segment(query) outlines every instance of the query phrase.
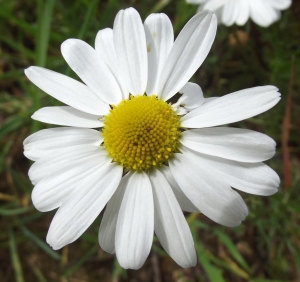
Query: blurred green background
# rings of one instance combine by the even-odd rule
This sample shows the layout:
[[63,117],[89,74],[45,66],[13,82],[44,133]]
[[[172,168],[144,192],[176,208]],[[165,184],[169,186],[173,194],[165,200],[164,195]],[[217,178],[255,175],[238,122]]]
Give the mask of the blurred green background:
[[280,175],[282,182],[278,193],[270,197],[264,197],[242,194],[251,212],[241,226],[231,229],[216,224],[201,215],[186,214],[194,239],[198,255],[198,263],[195,268],[183,269],[176,265],[163,250],[155,238],[149,258],[139,271],[121,269],[114,256],[103,252],[98,245],[97,236],[101,215],[95,222],[77,241],[59,251],[53,251],[45,242],[46,233],[55,211],[41,214],[32,206],[30,195],[33,187],[26,175],[31,162],[23,156],[22,142],[31,133],[51,126],[31,120],[30,116],[40,107],[60,104],[55,100],[41,91],[25,78],[24,69],[32,65],[42,66],[75,77],[61,56],[60,43],[69,38],[80,38],[93,45],[97,30],[112,26],[115,16],[119,9],[133,6],[139,11],[143,20],[152,12],[164,12],[171,18],[176,36],[187,21],[196,11],[196,6],[186,4],[184,0],[139,1],[129,0],[81,0],[73,1],[55,0],[0,0],[0,163],[0,282],[44,281],[156,281],[176,281],[180,282],[197,281],[251,281],[256,282],[279,281],[300,281],[300,200],[299,189],[300,171],[299,120],[300,106],[300,64],[300,1],[294,1],[292,7],[283,13],[281,20],[267,28],[262,28],[249,22],[243,27],[229,27],[219,26],[216,39],[209,55],[192,80],[200,84],[206,97],[219,96],[248,87],[272,84],[280,88],[282,99],[278,105],[266,113],[234,125],[263,132],[275,139],[277,143],[277,155],[267,163]]

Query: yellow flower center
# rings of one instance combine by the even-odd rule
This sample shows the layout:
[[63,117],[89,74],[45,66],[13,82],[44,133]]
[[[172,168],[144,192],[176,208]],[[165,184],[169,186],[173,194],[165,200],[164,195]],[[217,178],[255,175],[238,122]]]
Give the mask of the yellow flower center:
[[180,132],[180,122],[179,118],[170,105],[154,96],[131,96],[128,100],[124,100],[118,105],[113,107],[105,118],[102,133],[104,140],[104,147],[113,161],[122,166],[127,170],[142,171],[150,169],[154,167],[160,166],[168,160],[174,153],[178,147]]

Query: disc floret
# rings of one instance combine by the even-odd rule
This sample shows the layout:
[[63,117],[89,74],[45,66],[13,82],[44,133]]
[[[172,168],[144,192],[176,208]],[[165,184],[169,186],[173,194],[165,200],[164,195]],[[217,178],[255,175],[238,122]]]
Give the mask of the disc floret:
[[154,96],[130,96],[130,98],[122,101],[119,105],[113,107],[108,115],[104,119],[104,126],[102,131],[102,135],[104,139],[104,147],[113,161],[122,166],[128,170],[139,171],[143,171],[160,166],[166,162],[174,153],[177,149],[179,144],[180,130],[180,122],[179,118],[170,105]]

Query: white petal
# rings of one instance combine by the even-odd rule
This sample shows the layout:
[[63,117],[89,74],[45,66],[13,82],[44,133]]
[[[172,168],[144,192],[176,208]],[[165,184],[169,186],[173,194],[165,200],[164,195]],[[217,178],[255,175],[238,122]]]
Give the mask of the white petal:
[[139,173],[134,173],[130,178],[121,206],[117,222],[116,233],[116,240],[115,245],[117,258],[119,263],[124,269],[138,269],[143,265],[150,251],[153,239],[154,223],[154,213],[152,189],[150,181],[147,175],[143,172]]
[[249,2],[247,1],[238,1],[239,8],[239,13],[238,13],[236,21],[237,25],[244,25],[247,21],[249,19],[250,11]]
[[237,1],[233,0],[228,0],[226,4],[223,6],[222,21],[226,26],[230,26],[235,22],[238,15],[239,14]]
[[67,106],[54,106],[52,107],[46,107],[42,108],[37,111],[32,115],[32,119],[47,123],[66,126],[70,126],[90,128],[95,128],[102,127],[103,123],[99,120],[99,116],[90,114],[83,112],[71,107]]
[[101,58],[98,54],[90,45],[83,41],[78,39],[68,39],[62,43],[61,47],[61,51],[64,58],[69,65],[72,69],[99,98],[109,104],[118,104],[122,99],[122,94],[119,86],[114,76],[108,67]]
[[214,221],[225,226],[232,227],[239,225],[245,218],[248,213],[247,207],[239,194],[235,191],[222,179],[217,179],[213,171],[202,163],[199,162],[199,158],[191,158],[192,155],[188,157],[182,154],[176,154],[169,162],[171,171],[177,183],[185,194],[196,207],[205,215]]
[[179,107],[179,106],[175,108],[174,108],[172,104],[173,111],[174,110],[178,116],[180,116],[185,115],[188,111],[183,107]]
[[268,110],[278,103],[280,99],[280,94],[275,86],[263,86],[261,87],[255,87],[235,92],[206,103],[189,113],[181,119],[181,126],[191,128],[198,128],[215,126],[240,121],[259,114]]
[[204,103],[206,103],[210,102],[219,98],[220,97],[208,97],[210,98],[205,98],[204,101]]
[[104,29],[99,31],[97,34],[95,41],[95,49],[101,58],[106,64],[107,65],[117,81],[121,91],[124,99],[127,99],[129,94],[125,84],[124,79],[120,71],[119,63],[118,63],[116,55],[115,50],[113,39],[113,30],[110,28],[106,28]]
[[110,160],[107,156],[107,163],[96,166],[93,173],[89,175],[73,193],[69,197],[66,202],[63,203],[55,215],[51,223],[46,240],[54,250],[57,250],[79,238],[92,223],[100,213],[117,188],[122,176],[122,168],[110,162]]
[[279,19],[279,15],[273,7],[267,2],[269,1],[264,1],[252,0],[252,2],[250,5],[250,11],[251,19],[257,24],[263,27],[267,27],[274,22]]
[[105,103],[101,100],[85,85],[71,78],[61,74],[44,68],[32,66],[25,70],[25,73],[28,79],[45,92],[60,101],[74,108],[87,113],[97,115],[106,115],[109,110],[109,105]]
[[63,204],[71,193],[81,186],[82,182],[87,178],[94,172],[96,167],[107,160],[105,156],[98,153],[88,157],[82,162],[78,163],[74,163],[70,162],[66,168],[55,172],[55,174],[49,176],[42,179],[34,188],[31,196],[34,206],[40,211],[44,212],[52,210],[57,208]]
[[144,25],[146,37],[148,60],[148,80],[147,87],[146,91],[148,95],[155,94],[157,93],[158,80],[161,74],[162,68],[170,51],[173,44],[174,38],[173,29],[172,24],[169,18],[165,14],[159,13],[161,14],[152,14],[145,19]]
[[186,109],[190,111],[191,110],[196,108],[200,106],[204,103],[205,99],[204,99],[202,90],[200,86],[194,83],[188,82],[179,92],[179,93],[183,93],[182,98],[184,99],[184,103],[183,104]]
[[290,7],[292,3],[292,1],[290,0],[271,0],[270,2],[273,7],[279,10],[284,10]]
[[279,176],[277,175],[275,171],[263,163],[244,163],[233,161],[211,156],[206,155],[192,151],[187,149],[183,146],[181,150],[185,155],[190,156],[192,155],[193,158],[197,158],[199,163],[205,163],[205,166],[210,167],[211,171],[214,173],[216,178],[220,179],[224,182],[235,188],[247,193],[265,196],[273,195],[277,192],[280,182]]
[[217,127],[213,128],[204,128],[184,131],[180,140],[181,143],[187,147],[195,151],[206,154],[243,162],[260,162],[272,158],[275,153],[275,148],[276,144],[274,140],[266,135],[261,133],[245,129],[232,128],[226,127]]
[[182,210],[189,212],[196,212],[200,213],[200,211],[186,196],[182,191],[178,185],[171,172],[168,166],[163,166],[159,168],[159,170],[164,176],[168,182],[173,191],[174,195],[175,195],[177,200],[179,203]]
[[104,155],[108,153],[101,147],[93,145],[78,145],[70,148],[66,148],[63,153],[61,151],[57,151],[47,155],[41,158],[32,165],[29,170],[28,174],[31,181],[35,184],[43,178],[48,176],[52,174],[55,176],[55,172],[64,169],[68,168],[71,164],[80,163],[84,162],[87,158],[99,153]]
[[192,4],[201,4],[206,2],[208,0],[186,0],[187,3]]
[[164,66],[162,70],[158,86],[158,95],[161,99],[166,100],[170,99],[173,96],[184,86],[203,62],[209,52],[216,34],[217,22],[215,15],[208,11],[204,11],[195,15],[185,26],[180,33],[175,41]]
[[203,9],[214,11],[215,11],[223,7],[228,1],[229,0],[212,0],[208,1],[205,1],[207,2],[203,5]]
[[154,210],[154,224],[155,232],[161,244],[168,254],[173,258],[176,263],[185,268],[195,266],[197,262],[197,259],[192,236],[189,227],[171,188],[168,182],[158,170],[153,170],[149,175],[150,180],[153,188]]
[[57,128],[53,128],[41,130],[31,135],[25,139],[23,143],[24,147],[24,155],[28,158],[35,161],[42,157],[54,152],[58,150],[63,150],[66,148],[79,145],[96,145],[100,146],[103,140],[103,139],[98,131],[90,129],[78,128],[59,127]]
[[107,204],[100,226],[99,231],[98,238],[101,248],[105,251],[109,253],[115,253],[115,240],[116,226],[119,212],[123,198],[125,192],[128,185],[128,181],[132,173],[127,173],[122,179],[118,188]]
[[118,61],[119,61],[121,71],[127,86],[129,92],[134,95],[143,95],[146,89],[148,72],[147,58],[146,41],[144,29],[141,19],[137,11],[133,8],[129,8],[124,10],[120,10],[115,19],[113,30],[114,36],[114,44]]

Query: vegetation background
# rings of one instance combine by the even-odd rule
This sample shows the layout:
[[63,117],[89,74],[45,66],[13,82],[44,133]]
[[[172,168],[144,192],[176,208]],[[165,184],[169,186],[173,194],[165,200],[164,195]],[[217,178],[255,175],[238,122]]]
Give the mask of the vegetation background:
[[42,66],[75,77],[61,56],[60,43],[69,38],[80,38],[93,45],[97,30],[112,26],[115,16],[119,9],[133,6],[139,11],[143,20],[152,12],[164,12],[171,18],[176,36],[187,21],[196,11],[196,6],[186,4],[184,0],[139,1],[131,0],[78,0],[74,1],[58,0],[0,0],[0,167],[0,282],[93,281],[176,281],[180,282],[197,281],[250,281],[255,282],[300,281],[300,198],[299,189],[300,171],[299,120],[300,106],[300,20],[300,1],[294,0],[291,8],[283,12],[281,20],[267,28],[262,28],[249,21],[244,27],[218,27],[217,37],[207,58],[193,78],[203,89],[205,97],[218,96],[249,87],[270,84],[278,86],[283,97],[278,105],[266,113],[234,125],[243,128],[253,129],[267,134],[277,141],[277,155],[268,164],[277,171],[282,180],[279,192],[271,198],[242,194],[251,212],[241,226],[231,229],[216,224],[201,215],[186,214],[194,239],[198,255],[198,263],[195,268],[183,269],[176,265],[163,250],[155,238],[149,258],[139,271],[124,270],[119,266],[115,257],[102,251],[98,245],[97,234],[101,216],[95,222],[77,241],[59,251],[53,251],[45,242],[46,233],[55,211],[41,214],[32,205],[30,195],[33,187],[28,178],[27,172],[31,162],[23,156],[22,142],[31,133],[51,125],[35,122],[30,117],[39,107],[60,104],[55,100],[41,91],[25,78],[24,69],[32,65]]

